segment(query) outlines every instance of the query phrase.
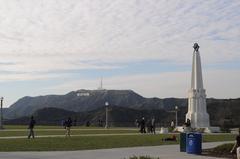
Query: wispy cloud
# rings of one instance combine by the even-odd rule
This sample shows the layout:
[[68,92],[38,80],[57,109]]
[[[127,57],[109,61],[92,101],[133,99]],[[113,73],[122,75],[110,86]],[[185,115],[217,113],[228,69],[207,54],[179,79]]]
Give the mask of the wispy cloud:
[[0,81],[1,82],[7,82],[5,81],[9,82],[20,81],[37,80],[42,80],[58,78],[64,76],[61,74],[44,74],[28,73],[19,73],[15,74],[17,73],[12,74],[14,73],[8,74],[10,73],[4,73],[6,74],[1,74]]
[[[239,28],[239,12],[240,2],[236,0],[232,2],[211,0],[212,1],[178,1],[174,0],[170,1],[156,1],[152,0],[142,1],[124,1],[118,0],[114,1],[108,0],[102,2],[95,0],[91,1],[78,1],[74,0],[69,2],[61,1],[49,1],[45,0],[39,1],[19,1],[12,0],[8,1],[1,1],[0,15],[2,16],[0,28],[1,32],[0,36],[1,44],[0,50],[2,55],[7,55],[33,57],[41,55],[46,59],[53,56],[58,56],[64,58],[95,60],[99,59],[109,61],[148,59],[166,59],[176,61],[187,61],[191,51],[191,44],[197,40],[200,44],[202,52],[206,53],[206,59],[212,62],[217,61],[230,60],[234,58],[240,59],[239,37],[240,33]],[[39,60],[36,57],[33,63]]]
[[3,62],[3,60],[0,60],[1,64],[0,71],[24,72],[28,72],[35,73],[39,72],[41,73],[45,72],[71,70],[94,69],[92,70],[103,69],[115,69],[123,66],[113,63],[103,63],[96,61],[86,61],[75,58],[64,57],[46,56],[48,57],[38,56],[31,57],[26,57],[22,56],[24,57],[13,58],[9,58],[4,61],[9,61],[7,62]]
[[[156,82],[152,81],[156,85],[149,88],[141,84],[134,86],[133,88],[147,94],[157,94],[167,96],[174,96],[167,86],[178,85],[181,81],[183,86],[186,82],[178,79],[187,79],[183,74],[175,80],[176,74],[172,76],[157,77],[163,72],[153,68],[154,65],[148,65],[149,61],[167,62],[175,67],[170,67],[172,73],[175,69],[181,72],[186,71],[184,67],[191,65],[192,48],[193,42],[199,42],[203,66],[207,66],[223,64],[225,66],[232,62],[237,64],[240,60],[240,0],[234,0],[230,1],[226,0],[192,1],[182,0],[130,0],[126,1],[120,0],[106,0],[102,1],[96,0],[73,0],[69,1],[49,0],[0,0],[0,62],[1,82],[13,81],[46,80],[61,77],[68,77],[75,87],[73,80],[79,78],[68,72],[77,71],[89,82],[89,78],[85,76],[83,70],[87,70],[87,74],[97,74],[97,71],[107,70],[116,72],[120,69],[126,73],[116,76],[117,72],[106,77],[110,79],[116,80],[122,76],[138,76],[148,78],[150,73],[155,75],[151,77],[161,81]],[[132,64],[141,62],[146,65],[146,68],[132,74],[130,67],[134,68]],[[168,85],[162,85],[159,83],[165,83],[171,77],[172,83]],[[163,94],[159,93],[157,88],[163,86]],[[239,71],[239,65],[230,71]],[[125,88],[131,85],[118,85]],[[184,91],[179,87],[179,93]],[[134,77],[131,82],[138,79]],[[215,92],[217,97],[220,92]],[[90,84],[84,85],[90,87]],[[73,87],[69,86],[68,90]]]

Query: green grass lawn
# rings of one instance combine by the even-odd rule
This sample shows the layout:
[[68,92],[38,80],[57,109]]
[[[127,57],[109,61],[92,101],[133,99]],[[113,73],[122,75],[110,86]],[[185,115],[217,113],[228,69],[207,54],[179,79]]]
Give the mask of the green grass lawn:
[[[128,135],[106,136],[82,136],[66,138],[64,137],[57,137],[37,138],[33,140],[31,139],[0,139],[0,145],[5,145],[0,147],[0,151],[50,151],[73,150],[97,149],[112,148],[123,147],[146,146],[151,146],[167,144],[176,144],[179,142],[163,142],[161,138],[169,137],[172,135],[161,134],[156,135]],[[229,141],[234,140],[234,135],[203,135],[203,142],[222,141]]]
[[[71,132],[72,135],[92,134],[110,134],[127,133],[136,133],[139,131],[135,130],[130,130],[112,129],[106,129],[108,130],[102,129],[92,129],[94,130],[88,129],[82,129],[84,130],[78,129],[72,129]],[[65,130],[63,129],[55,130],[51,130],[37,129],[35,130],[35,134],[36,136],[49,135],[63,135],[65,134]],[[18,131],[14,131],[8,130],[0,131],[0,137],[15,136],[26,136],[28,134],[28,130],[26,129],[25,129]]]
[[161,139],[166,135],[144,135],[128,136],[124,136],[120,135],[118,136],[94,136],[76,137],[66,138],[62,137],[44,138],[37,138],[33,140],[25,139],[18,139],[10,140],[12,139],[4,140],[0,140],[0,144],[5,145],[1,147],[0,146],[0,151],[53,151],[60,150],[58,151],[65,150],[74,150],[95,149],[112,148],[123,147],[144,146],[168,144],[173,144],[176,142],[162,142]]
[[[75,127],[75,126],[71,128],[71,133],[72,135],[91,134],[108,134],[127,133],[137,133],[138,131],[137,129],[133,128],[114,128],[106,129],[102,127],[89,127],[79,126]],[[26,125],[5,125],[4,128],[4,130],[0,130],[0,137],[17,136],[25,136],[28,134],[28,130]],[[59,126],[42,126],[37,125],[35,128],[35,132],[36,136],[49,135],[63,135],[65,134],[65,130],[63,127]]]
[[[4,129],[27,129],[28,125],[4,125]],[[62,129],[62,126],[52,126],[40,125],[36,125],[35,128],[38,129]],[[96,127],[90,126],[92,127],[80,126],[75,126],[72,128],[80,129],[78,128],[85,129],[103,129],[103,127]]]
[[207,135],[203,135],[203,142],[211,142],[226,141],[234,141],[236,136],[237,135],[231,134],[205,134]]
[[[65,135],[65,130],[60,126],[36,126],[35,133],[36,137],[33,141],[25,138],[20,139],[0,139],[0,144],[5,146],[0,146],[0,151],[50,151],[73,150],[98,149],[109,148],[125,147],[144,146],[152,146],[166,144],[178,144],[178,142],[163,142],[162,139],[172,135],[161,134],[153,135],[140,135],[142,134],[134,135],[139,132],[137,129],[129,128],[113,128],[107,129],[96,127],[73,127],[71,134],[74,135],[97,134],[124,134],[120,135],[98,136],[72,136],[71,138],[59,137],[51,137],[37,138],[38,136],[51,135]],[[0,130],[0,137],[23,136],[27,136],[28,133],[27,126],[10,126],[6,125],[4,130]],[[235,136],[230,134],[215,134],[211,135],[203,135],[203,142],[226,141],[230,141],[234,140]],[[133,133],[130,135],[125,133]],[[179,135],[176,136],[179,138]]]

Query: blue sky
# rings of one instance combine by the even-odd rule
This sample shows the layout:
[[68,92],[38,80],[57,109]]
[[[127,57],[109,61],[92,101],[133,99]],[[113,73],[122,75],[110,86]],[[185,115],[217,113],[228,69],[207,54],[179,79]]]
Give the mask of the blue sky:
[[69,1],[49,0],[9,0],[0,2],[0,77],[1,95],[5,98],[4,103],[6,107],[10,105],[23,96],[33,96],[51,94],[64,94],[72,90],[85,89],[96,89],[99,85],[102,76],[105,89],[131,89],[146,97],[187,97],[187,92],[190,86],[191,62],[194,42],[199,42],[202,61],[204,85],[207,91],[207,97],[224,98],[235,98],[240,97],[239,81],[240,80],[240,0],[211,0],[207,1],[167,0],[106,0],[102,1],[96,0],[73,0]]

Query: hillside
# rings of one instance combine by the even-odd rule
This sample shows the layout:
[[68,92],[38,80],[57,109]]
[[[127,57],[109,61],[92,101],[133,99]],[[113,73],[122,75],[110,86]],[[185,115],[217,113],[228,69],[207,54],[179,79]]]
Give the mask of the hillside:
[[[66,119],[70,116],[73,120],[77,120],[77,125],[83,125],[87,122],[89,121],[92,125],[94,125],[98,126],[99,122],[99,120],[103,122],[103,126],[105,122],[105,109],[106,108],[102,107],[91,111],[83,112],[78,112],[67,111],[63,109],[55,108],[44,108],[36,111],[33,115],[36,120],[38,124],[59,125],[61,125],[62,120]],[[140,119],[144,116],[147,120],[148,119],[155,117],[158,124],[159,125],[167,125],[175,116],[175,114],[161,109],[157,110],[139,110],[128,108],[114,106],[110,106],[112,107],[109,107],[109,124],[112,126],[134,126],[134,123],[136,119]],[[28,124],[29,120],[29,117],[20,117],[22,118],[12,119],[5,122],[7,124]]]
[[[34,116],[38,117],[41,122],[50,124],[53,123],[57,123],[65,117],[70,116],[77,118],[78,122],[83,123],[90,121],[94,123],[100,119],[105,121],[105,109],[104,103],[108,101],[112,110],[110,118],[115,124],[119,125],[123,123],[131,123],[136,119],[142,116],[154,116],[158,119],[160,123],[165,124],[169,123],[170,120],[175,119],[175,115],[173,111],[175,106],[178,105],[180,110],[179,115],[179,123],[183,123],[185,119],[185,115],[187,111],[187,99],[171,98],[160,99],[158,98],[145,98],[131,90],[80,90],[71,92],[65,95],[50,95],[34,97],[24,97],[20,99],[9,108],[4,110],[4,118],[17,118],[21,121],[28,120],[27,116],[34,114]],[[235,127],[240,126],[240,118],[239,114],[240,110],[240,98],[236,99],[215,99],[211,98],[207,100],[207,110],[210,116],[211,125],[226,127]]]
[[15,103],[9,107],[5,114],[5,118],[16,118],[28,115],[30,115],[39,109],[50,107],[64,109],[69,111],[80,112],[88,111],[103,107],[105,102],[108,101],[110,105],[114,105],[119,107],[123,107],[137,109],[170,109],[175,106],[176,103],[179,106],[186,106],[187,102],[186,99],[166,98],[168,99],[150,98],[145,98],[131,90],[80,90],[76,91],[73,91],[65,95],[51,95],[32,97],[24,97],[20,99]]
[[[138,110],[130,108],[114,106],[110,106],[109,111],[109,122],[111,126],[134,126],[134,122],[136,119],[140,119],[144,117],[148,119],[155,117],[158,126],[168,126],[171,120],[175,120],[175,112],[169,111],[162,109],[150,109],[146,110],[140,109]],[[98,126],[99,120],[103,121],[103,126],[105,122],[105,107],[101,107],[94,110],[83,112],[75,112],[57,108],[45,108],[38,110],[33,114],[36,119],[38,124],[59,125],[61,124],[61,121],[71,116],[74,121],[76,119],[78,125],[85,125],[88,121],[93,125]],[[208,99],[208,110],[210,117],[210,122],[212,126],[219,126],[223,128],[238,127],[240,126],[240,118],[239,113],[240,107],[239,109],[240,100],[238,99],[221,100],[215,99]],[[29,121],[29,117],[23,117],[7,121],[6,124],[27,124]],[[183,124],[185,120],[185,115],[187,111],[187,107],[182,107],[178,113],[178,117],[179,125]]]

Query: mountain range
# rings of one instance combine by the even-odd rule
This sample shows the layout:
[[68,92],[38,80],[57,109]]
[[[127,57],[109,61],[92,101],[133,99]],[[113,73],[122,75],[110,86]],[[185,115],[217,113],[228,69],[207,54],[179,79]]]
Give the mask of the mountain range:
[[8,108],[5,113],[5,118],[16,118],[24,116],[28,116],[32,114],[37,110],[50,107],[64,109],[69,111],[78,112],[83,112],[93,110],[104,106],[105,102],[107,102],[112,106],[116,106],[137,109],[170,109],[176,105],[181,106],[187,106],[187,99],[168,98],[164,99],[154,98],[145,98],[131,90],[79,90],[77,91],[73,91],[68,93],[64,95],[51,95],[32,97],[27,96],[20,99]]
[[[84,124],[88,121],[95,124],[100,120],[105,121],[105,102],[109,102],[110,112],[110,117],[111,122],[118,126],[123,124],[128,125],[133,124],[135,119],[139,119],[144,116],[149,119],[154,116],[159,124],[165,125],[175,118],[174,109],[176,105],[179,107],[179,123],[183,123],[185,119],[185,115],[187,111],[187,99],[181,98],[166,98],[162,99],[158,98],[145,98],[131,90],[81,90],[73,91],[63,95],[51,95],[32,97],[24,97],[19,100],[8,108],[4,110],[4,119],[12,119],[7,122],[16,124],[20,123],[24,123],[28,121],[30,115],[34,115],[41,124],[53,124],[60,123],[61,120],[70,116],[77,119],[78,123]],[[231,126],[240,126],[240,118],[239,114],[240,110],[240,98],[234,99],[215,99],[211,98],[207,100],[207,110],[210,116],[211,125],[226,127]]]

